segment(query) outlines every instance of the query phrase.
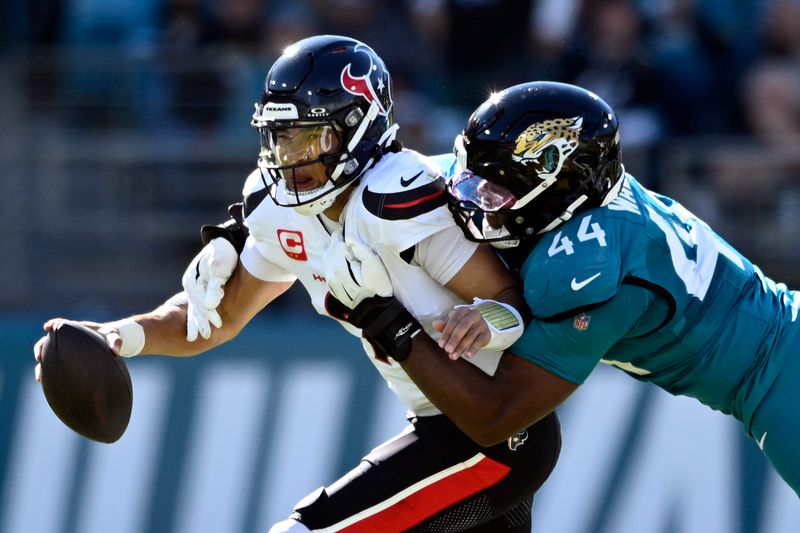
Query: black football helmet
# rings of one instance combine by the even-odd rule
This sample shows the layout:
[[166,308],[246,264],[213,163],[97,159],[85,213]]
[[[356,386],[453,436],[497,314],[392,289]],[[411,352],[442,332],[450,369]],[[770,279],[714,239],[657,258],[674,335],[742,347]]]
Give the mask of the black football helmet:
[[[337,195],[362,174],[380,156],[381,148],[393,142],[396,129],[392,113],[391,79],[382,59],[367,45],[354,39],[342,36],[322,35],[304,39],[286,48],[273,65],[266,78],[262,97],[256,108],[251,124],[259,130],[261,147],[259,166],[270,196],[278,204],[292,207],[304,214],[317,214],[332,205]],[[317,171],[324,167],[322,180],[307,177],[312,164]]]
[[533,82],[515,86],[494,94],[472,114],[464,131],[456,138],[455,151],[462,172],[450,178],[447,185],[449,205],[469,240],[492,243],[499,248],[516,246],[521,240],[553,229],[581,210],[607,204],[618,193],[624,171],[621,161],[617,118],[615,112],[598,96],[580,87],[554,82]]

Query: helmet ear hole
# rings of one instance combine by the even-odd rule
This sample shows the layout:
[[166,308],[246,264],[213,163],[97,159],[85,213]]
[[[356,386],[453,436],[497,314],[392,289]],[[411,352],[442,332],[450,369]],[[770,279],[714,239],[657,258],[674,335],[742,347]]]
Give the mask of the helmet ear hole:
[[355,108],[349,112],[346,116],[344,120],[345,124],[349,127],[353,127],[357,125],[364,115],[363,111],[359,108]]

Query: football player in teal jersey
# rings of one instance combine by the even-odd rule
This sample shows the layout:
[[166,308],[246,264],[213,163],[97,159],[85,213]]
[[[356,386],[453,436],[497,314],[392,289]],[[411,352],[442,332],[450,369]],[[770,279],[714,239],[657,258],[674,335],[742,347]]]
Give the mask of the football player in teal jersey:
[[[640,381],[651,382],[673,394],[693,397],[709,407],[736,417],[786,482],[800,494],[800,347],[799,294],[771,280],[678,202],[645,189],[621,164],[617,115],[601,98],[579,87],[551,82],[535,82],[515,86],[493,95],[473,113],[464,132],[456,139],[456,168],[446,185],[451,208],[468,239],[493,243],[524,282],[524,295],[533,316],[522,337],[505,353],[494,376],[483,375],[457,356],[474,351],[475,339],[468,323],[454,318],[437,326],[444,331],[438,346],[426,335],[417,335],[403,367],[426,395],[466,433],[484,446],[500,442],[553,410],[583,383],[598,363],[616,366]],[[386,320],[387,298],[374,297],[357,305],[349,319],[369,332],[369,324]],[[443,358],[441,347],[452,356]]]

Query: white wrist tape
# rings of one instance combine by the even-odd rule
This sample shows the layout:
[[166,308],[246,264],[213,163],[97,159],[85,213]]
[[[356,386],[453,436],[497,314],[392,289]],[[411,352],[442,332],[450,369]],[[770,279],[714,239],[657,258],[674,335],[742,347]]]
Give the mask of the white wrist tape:
[[131,318],[127,318],[108,324],[117,328],[122,341],[122,345],[120,349],[120,356],[125,357],[133,357],[141,353],[145,344],[145,333],[143,327]]
[[475,297],[471,305],[466,306],[480,312],[490,330],[491,338],[489,342],[483,349],[501,351],[511,346],[522,335],[524,328],[520,313],[510,305],[492,300],[485,300]]

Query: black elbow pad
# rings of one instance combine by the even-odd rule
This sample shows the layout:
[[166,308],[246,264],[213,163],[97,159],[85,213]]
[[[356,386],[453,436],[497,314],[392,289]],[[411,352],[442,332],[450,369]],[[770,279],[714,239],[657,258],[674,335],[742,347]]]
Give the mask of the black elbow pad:
[[203,225],[201,228],[201,240],[204,245],[208,244],[212,239],[222,237],[231,243],[239,254],[242,251],[248,234],[247,228],[244,224],[243,207],[243,203],[237,203],[229,206],[228,211],[231,217],[228,221],[218,225]]

